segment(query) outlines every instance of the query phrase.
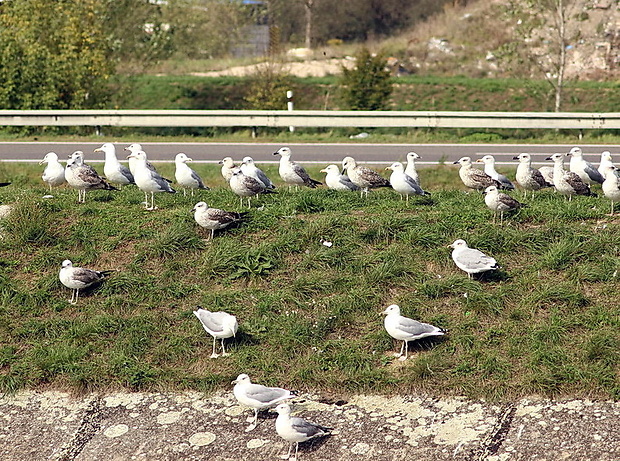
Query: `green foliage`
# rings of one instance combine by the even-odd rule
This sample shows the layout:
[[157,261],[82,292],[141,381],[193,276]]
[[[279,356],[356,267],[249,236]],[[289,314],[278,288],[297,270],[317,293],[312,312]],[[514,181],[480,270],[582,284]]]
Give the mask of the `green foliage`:
[[293,78],[277,63],[272,61],[267,61],[263,67],[258,67],[256,71],[249,79],[245,100],[248,109],[263,110],[285,110],[287,107],[287,90],[294,90]]
[[392,92],[392,79],[390,73],[386,68],[387,62],[385,58],[380,54],[373,56],[367,48],[363,48],[356,55],[356,66],[352,69],[342,67],[341,90],[342,97],[349,109],[354,110],[382,110],[387,108],[389,98]]

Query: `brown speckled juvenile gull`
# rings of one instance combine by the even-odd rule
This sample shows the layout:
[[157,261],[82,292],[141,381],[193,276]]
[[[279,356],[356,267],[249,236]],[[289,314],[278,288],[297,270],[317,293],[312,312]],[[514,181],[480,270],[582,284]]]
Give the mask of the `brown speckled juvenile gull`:
[[198,225],[211,231],[210,237],[213,238],[216,230],[223,229],[242,220],[247,214],[247,212],[239,213],[226,211],[215,208],[210,208],[206,202],[198,202],[191,211],[194,213],[194,218]]
[[596,196],[596,194],[592,193],[588,184],[582,181],[581,177],[576,173],[564,170],[563,165],[564,155],[557,153],[546,159],[554,161],[554,172],[553,174],[554,186],[557,192],[567,197],[569,201],[571,200],[573,195],[577,195]]
[[463,157],[453,163],[455,164],[460,164],[459,175],[464,185],[469,188],[480,191],[482,191],[488,187],[493,185],[499,188],[500,183],[492,178],[483,171],[473,168],[472,162],[470,157]]
[[351,181],[361,189],[361,196],[367,196],[369,189],[384,187],[391,187],[390,182],[384,178],[377,172],[369,168],[362,165],[358,165],[354,158],[350,157],[345,157],[342,162],[343,170],[346,170],[347,174]]
[[531,166],[531,157],[529,153],[522,153],[517,156],[513,157],[513,160],[519,160],[516,173],[516,181],[524,190],[524,195],[527,196],[527,191],[532,191],[532,195],[536,191],[546,187],[553,187],[553,184],[548,182],[540,171]]
[[494,211],[493,223],[495,222],[497,213],[500,212],[500,224],[503,223],[503,218],[504,212],[518,209],[525,206],[525,205],[508,195],[499,191],[496,186],[490,186],[484,190],[485,202],[488,208]]
[[302,166],[291,160],[291,149],[287,147],[282,147],[272,155],[280,155],[279,170],[279,174],[281,178],[287,185],[296,187],[301,186],[306,186],[311,188],[315,188],[322,183],[311,178]]
[[70,157],[65,168],[65,179],[70,186],[78,191],[78,203],[85,203],[86,190],[119,190],[102,179],[91,166],[84,163],[84,155],[82,151],[75,151]]

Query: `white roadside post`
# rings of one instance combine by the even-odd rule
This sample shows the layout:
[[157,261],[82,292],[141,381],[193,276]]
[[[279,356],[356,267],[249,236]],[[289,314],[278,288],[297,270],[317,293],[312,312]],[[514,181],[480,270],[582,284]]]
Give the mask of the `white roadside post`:
[[[287,107],[288,111],[293,111],[294,107],[293,102],[293,91],[289,90],[286,92],[287,102]],[[289,126],[289,130],[290,132],[294,132],[295,131],[295,127],[293,126]]]

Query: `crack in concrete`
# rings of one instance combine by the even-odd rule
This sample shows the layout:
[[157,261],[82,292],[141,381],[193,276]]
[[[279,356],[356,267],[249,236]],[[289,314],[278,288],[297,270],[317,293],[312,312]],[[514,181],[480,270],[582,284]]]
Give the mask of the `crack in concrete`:
[[94,436],[101,427],[101,422],[104,418],[103,405],[103,400],[98,396],[90,401],[84,413],[80,426],[71,440],[63,447],[57,459],[59,461],[74,461],[82,451],[86,445]]
[[479,449],[472,452],[470,459],[478,461],[482,461],[489,456],[497,453],[505,440],[511,426],[516,410],[516,405],[511,403],[506,405],[502,411],[493,429],[484,441],[482,441]]

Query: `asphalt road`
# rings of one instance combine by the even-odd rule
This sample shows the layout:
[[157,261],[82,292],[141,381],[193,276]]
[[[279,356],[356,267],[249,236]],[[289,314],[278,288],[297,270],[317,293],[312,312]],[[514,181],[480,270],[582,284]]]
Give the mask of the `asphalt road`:
[[[515,164],[512,157],[526,151],[532,155],[534,163],[549,163],[543,161],[547,156],[556,152],[568,152],[573,145],[542,145],[498,144],[408,144],[328,143],[316,144],[287,144],[292,150],[293,160],[306,163],[338,163],[346,156],[352,156],[360,162],[377,163],[386,163],[394,161],[404,161],[407,152],[415,151],[422,157],[418,164],[435,164],[441,161],[451,163],[463,156],[469,156],[475,159],[487,154],[494,155],[498,164]],[[228,155],[237,161],[246,156],[252,156],[256,162],[275,162],[279,159],[272,154],[283,144],[269,143],[143,143],[143,148],[151,161],[172,161],[177,153],[184,152],[196,162],[217,162]],[[0,142],[0,161],[18,161],[39,162],[48,151],[56,152],[62,160],[76,150],[84,151],[88,162],[95,163],[103,160],[103,155],[92,151],[103,143],[54,142]],[[615,156],[620,150],[620,145],[582,145],[586,158],[590,161],[598,163],[601,151],[608,150]],[[126,152],[122,150],[129,143],[116,143],[118,160],[124,160]]]

